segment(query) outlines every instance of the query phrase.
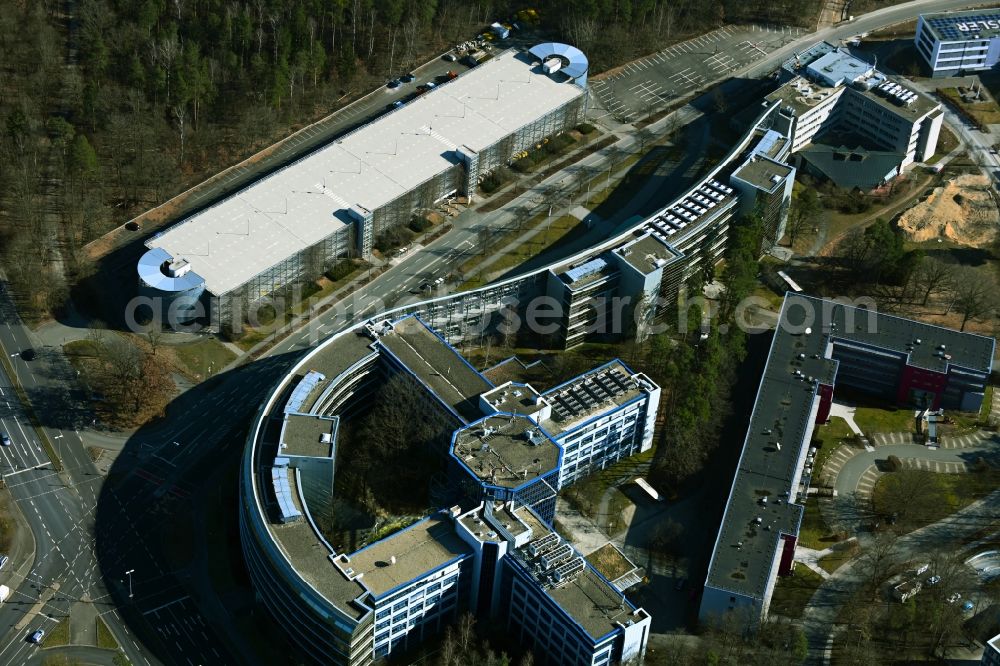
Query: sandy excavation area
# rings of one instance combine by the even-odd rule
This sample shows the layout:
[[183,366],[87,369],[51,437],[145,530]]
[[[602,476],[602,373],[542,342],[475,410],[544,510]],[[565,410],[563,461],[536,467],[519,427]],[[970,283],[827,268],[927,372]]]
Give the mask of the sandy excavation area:
[[932,193],[902,214],[898,220],[898,225],[911,241],[920,242],[943,238],[962,245],[984,248],[996,239],[1000,222],[1000,210],[990,189],[989,179],[981,174],[965,174],[948,181],[944,186],[935,188]]

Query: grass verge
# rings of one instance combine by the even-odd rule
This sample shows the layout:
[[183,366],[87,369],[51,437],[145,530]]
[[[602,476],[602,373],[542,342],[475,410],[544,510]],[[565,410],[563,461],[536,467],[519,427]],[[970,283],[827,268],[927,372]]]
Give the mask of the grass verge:
[[842,547],[838,547],[830,554],[823,557],[818,560],[818,565],[826,571],[831,574],[844,564],[853,558],[858,552],[860,547],[853,541],[848,544],[842,544]]
[[116,650],[119,650],[119,644],[102,618],[99,615],[96,619],[97,627],[97,648]]
[[769,611],[790,618],[800,618],[806,605],[822,582],[823,578],[802,564],[796,566],[791,575],[778,578],[774,590]]
[[56,647],[68,645],[70,640],[70,618],[65,618],[55,625],[56,626],[43,637],[42,645],[46,648]]
[[804,547],[816,550],[822,550],[840,541],[839,537],[830,530],[823,517],[819,507],[817,498],[810,497],[805,501],[804,511],[799,533],[798,543]]
[[816,458],[814,468],[814,477],[821,478],[823,468],[826,462],[835,450],[842,444],[852,442],[855,435],[845,420],[840,417],[831,417],[828,423],[819,426],[814,431],[811,445],[817,447]]

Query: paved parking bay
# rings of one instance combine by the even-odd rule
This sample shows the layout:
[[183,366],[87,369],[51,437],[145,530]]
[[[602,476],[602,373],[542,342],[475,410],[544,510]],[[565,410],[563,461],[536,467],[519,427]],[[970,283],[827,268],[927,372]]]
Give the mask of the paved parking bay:
[[882,474],[875,465],[870,465],[860,477],[856,489],[857,496],[866,497],[870,496],[873,491],[875,485]]
[[802,35],[802,29],[778,26],[726,26],[675,45],[629,63],[607,74],[591,78],[592,104],[597,116],[610,115],[624,121],[630,121],[661,108],[673,99],[712,82],[722,80]]

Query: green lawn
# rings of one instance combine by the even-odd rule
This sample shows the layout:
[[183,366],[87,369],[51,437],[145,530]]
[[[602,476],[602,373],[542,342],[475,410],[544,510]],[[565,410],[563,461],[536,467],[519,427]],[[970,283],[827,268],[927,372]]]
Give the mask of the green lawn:
[[829,423],[821,425],[815,428],[811,445],[817,447],[816,461],[814,467],[814,477],[821,478],[821,472],[826,461],[841,444],[853,441],[854,434],[845,420],[840,417],[830,417]]
[[107,649],[117,650],[119,648],[119,644],[101,617],[99,615],[96,620],[97,624],[97,647]]
[[845,544],[845,547],[836,549],[830,554],[823,557],[818,560],[819,566],[829,573],[833,573],[841,566],[851,559],[858,553],[859,547],[855,541],[849,544]]
[[832,533],[826,524],[818,505],[818,501],[815,497],[811,497],[806,500],[802,521],[800,526],[798,543],[804,547],[819,550],[825,549],[837,542],[837,536]]
[[42,644],[45,648],[55,647],[68,645],[70,640],[70,621],[68,617],[62,620],[51,629],[46,631],[46,635],[43,637]]
[[889,408],[857,407],[855,415],[855,422],[866,436],[876,432],[913,432],[915,423],[914,416],[914,410],[906,408]]
[[198,379],[204,379],[211,375],[219,372],[236,357],[233,351],[214,338],[206,338],[194,343],[177,346],[172,348],[179,362],[188,373]]
[[791,618],[800,618],[806,605],[824,579],[804,565],[798,564],[790,576],[778,577],[770,604],[770,612]]

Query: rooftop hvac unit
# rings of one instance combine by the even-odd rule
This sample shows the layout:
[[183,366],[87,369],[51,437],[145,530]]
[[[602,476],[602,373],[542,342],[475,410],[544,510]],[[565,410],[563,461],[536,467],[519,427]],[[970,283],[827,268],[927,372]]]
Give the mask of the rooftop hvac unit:
[[529,543],[528,546],[528,552],[531,557],[535,557],[555,547],[560,541],[559,536],[555,533],[550,532],[544,536]]
[[549,552],[544,554],[541,558],[541,565],[543,569],[547,570],[556,566],[573,556],[574,552],[572,548],[569,544],[563,544]]
[[562,66],[562,61],[558,58],[552,58],[547,61],[543,63],[543,71],[547,74],[552,74],[560,70]]
[[553,574],[553,579],[558,583],[566,582],[578,575],[586,568],[583,558],[577,557],[557,568]]

